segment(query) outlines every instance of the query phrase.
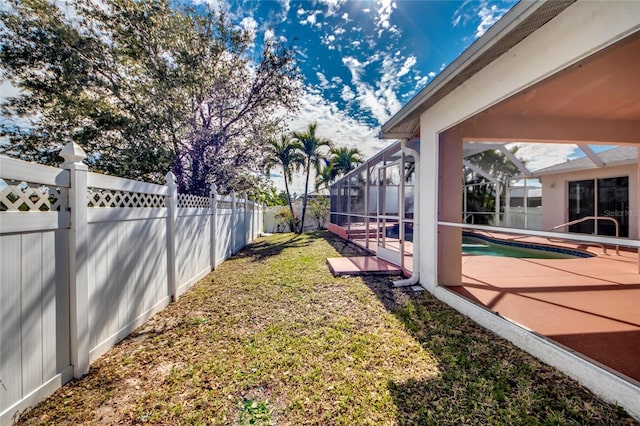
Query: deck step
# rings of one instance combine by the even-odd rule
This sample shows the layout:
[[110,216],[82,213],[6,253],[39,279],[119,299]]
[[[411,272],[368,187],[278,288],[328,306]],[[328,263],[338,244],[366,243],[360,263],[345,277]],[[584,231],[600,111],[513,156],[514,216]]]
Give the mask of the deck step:
[[334,276],[351,275],[402,275],[402,268],[374,256],[358,256],[356,257],[347,257],[327,258],[327,264],[331,272]]

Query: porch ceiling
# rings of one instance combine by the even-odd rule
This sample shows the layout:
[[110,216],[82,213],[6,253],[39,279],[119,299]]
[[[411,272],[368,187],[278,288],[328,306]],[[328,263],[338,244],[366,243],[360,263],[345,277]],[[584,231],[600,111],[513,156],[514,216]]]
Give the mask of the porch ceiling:
[[580,143],[610,143],[619,144],[640,142],[640,31],[622,41],[594,55],[467,120],[458,126],[465,141],[523,141],[542,142],[546,141]]

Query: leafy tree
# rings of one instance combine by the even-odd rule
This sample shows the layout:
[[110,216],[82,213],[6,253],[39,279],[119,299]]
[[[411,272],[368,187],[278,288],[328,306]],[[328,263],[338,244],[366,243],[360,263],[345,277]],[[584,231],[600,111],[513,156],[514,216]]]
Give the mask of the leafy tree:
[[290,213],[289,218],[292,222],[292,231],[295,230],[294,220],[295,216],[293,209],[293,203],[290,195],[289,184],[292,178],[292,173],[299,170],[304,164],[305,159],[300,152],[302,148],[300,144],[291,140],[287,134],[282,134],[279,142],[276,138],[269,139],[265,154],[266,159],[265,163],[268,174],[274,166],[282,169],[286,193],[286,198]]
[[[485,177],[468,167],[464,167],[463,170],[465,189],[467,198],[467,210],[474,212],[495,212],[496,191],[496,187]],[[499,150],[487,150],[466,158],[467,161],[476,166],[502,183],[500,196],[506,195],[506,181],[519,173],[519,169]],[[486,214],[476,214],[473,219],[475,224],[489,224],[493,216]],[[515,155],[519,147],[515,146],[510,150]]]
[[330,212],[329,198],[322,196],[317,196],[312,198],[309,202],[309,211],[311,216],[316,223],[318,230],[324,229]]
[[275,219],[277,232],[279,232],[287,227],[288,227],[290,232],[296,232],[297,229],[300,223],[300,221],[297,216],[285,208],[277,212],[274,217]]
[[322,163],[326,160],[326,156],[323,151],[323,147],[331,148],[332,144],[329,140],[318,137],[316,134],[317,122],[309,125],[305,132],[297,132],[293,134],[294,138],[298,141],[301,146],[301,151],[305,157],[304,166],[304,170],[306,175],[305,182],[305,189],[303,201],[303,208],[299,233],[303,232],[308,198],[308,190],[311,167],[315,168],[316,174],[320,174],[320,168]]
[[54,3],[41,0],[7,0],[8,6],[0,14],[0,72],[22,92],[2,105],[3,121],[0,134],[8,137],[9,143],[0,147],[1,152],[24,159],[52,164],[57,162],[57,154],[65,138],[78,142],[89,155],[87,162],[92,169],[125,177],[160,181],[170,168],[176,173],[181,191],[206,194],[210,183],[216,183],[221,192],[247,190],[261,181],[254,174],[262,168],[260,142],[281,130],[283,118],[276,115],[277,111],[295,108],[300,88],[298,72],[291,51],[273,40],[267,40],[256,58],[253,52],[254,35],[235,27],[225,14],[201,7],[195,8],[164,0],[108,0],[101,2],[74,0],[64,4],[64,11]]

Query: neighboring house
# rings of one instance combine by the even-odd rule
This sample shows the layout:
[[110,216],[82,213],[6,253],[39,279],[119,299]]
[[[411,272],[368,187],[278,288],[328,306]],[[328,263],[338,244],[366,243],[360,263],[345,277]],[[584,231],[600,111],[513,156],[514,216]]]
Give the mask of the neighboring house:
[[[383,125],[380,134],[381,139],[398,139],[402,142],[366,162],[361,181],[378,185],[376,191],[361,191],[363,203],[356,203],[358,185],[350,176],[332,187],[332,196],[349,196],[343,207],[338,199],[332,212],[332,229],[339,233],[337,220],[347,221],[347,228],[363,227],[368,231],[372,218],[370,209],[362,209],[377,198],[376,237],[365,234],[368,241],[377,238],[377,255],[384,258],[398,242],[401,254],[392,260],[404,264],[408,230],[412,238],[412,276],[396,285],[419,285],[477,322],[580,381],[601,396],[624,407],[636,418],[640,418],[640,389],[637,382],[626,380],[557,345],[447,289],[462,284],[462,227],[481,228],[481,226],[464,224],[461,170],[465,142],[518,142],[590,144],[603,144],[636,147],[640,140],[640,2],[614,1],[607,2],[567,1],[527,2],[519,3]],[[638,240],[638,174],[637,161],[615,166],[613,161],[606,167],[542,176],[543,190],[544,227],[558,225],[570,219],[575,199],[568,195],[584,190],[575,188],[575,182],[589,180],[594,188],[598,187],[598,178],[625,178],[617,181],[602,181],[602,190],[620,192],[626,187],[629,203],[622,207],[623,194],[611,205],[601,207],[628,218],[628,239],[564,232],[562,238],[584,243],[620,245],[634,250],[640,247]],[[415,170],[415,191],[411,191],[413,209],[408,215],[401,195],[405,193],[404,177],[412,164]],[[397,211],[385,211],[385,187],[396,188],[401,198]],[[549,232],[517,229],[521,235],[546,237]],[[390,223],[400,232],[392,234]],[[394,181],[393,172],[402,177]]]

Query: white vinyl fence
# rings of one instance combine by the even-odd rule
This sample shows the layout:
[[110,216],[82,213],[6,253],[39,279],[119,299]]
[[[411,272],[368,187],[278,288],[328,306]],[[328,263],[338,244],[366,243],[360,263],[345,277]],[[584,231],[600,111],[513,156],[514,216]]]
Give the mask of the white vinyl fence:
[[43,399],[74,377],[80,377],[88,372],[90,363],[167,305],[222,262],[262,233],[263,209],[255,203],[233,196],[218,196],[213,186],[209,198],[178,194],[173,173],[167,174],[167,185],[157,185],[88,172],[82,161],[86,156],[79,146],[70,143],[60,152],[65,161],[61,169],[0,157],[0,288],[0,425],[11,424],[19,412]]

